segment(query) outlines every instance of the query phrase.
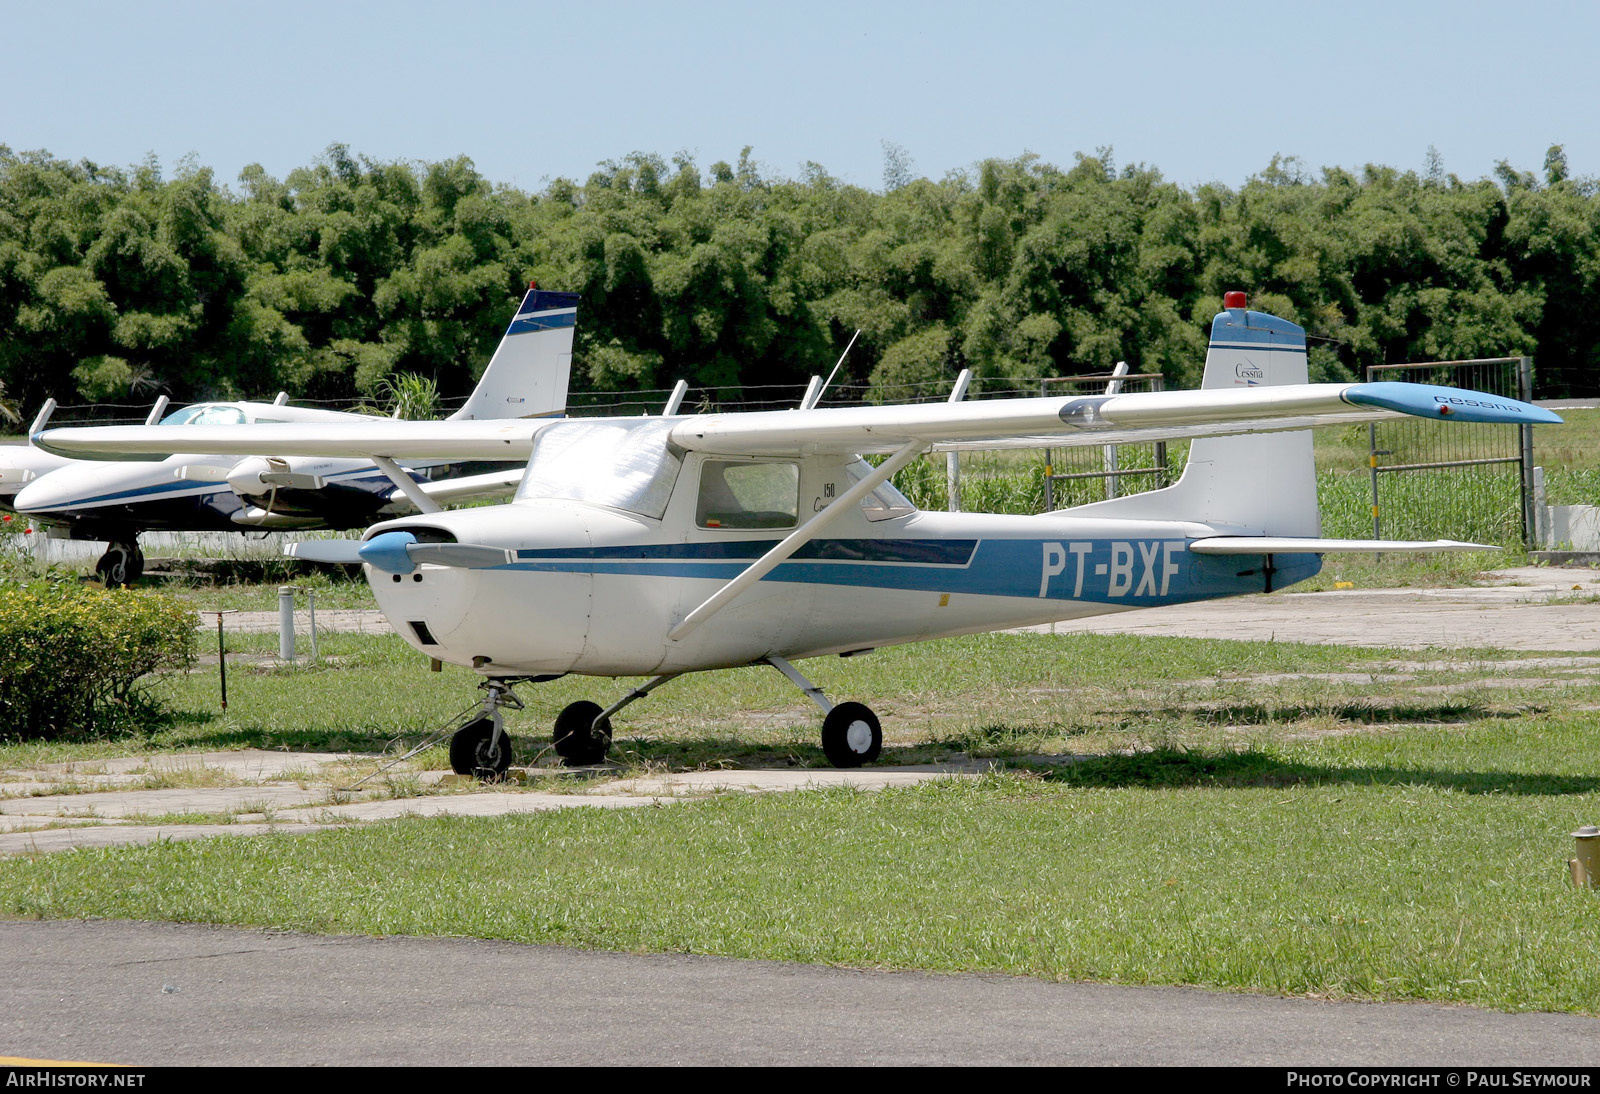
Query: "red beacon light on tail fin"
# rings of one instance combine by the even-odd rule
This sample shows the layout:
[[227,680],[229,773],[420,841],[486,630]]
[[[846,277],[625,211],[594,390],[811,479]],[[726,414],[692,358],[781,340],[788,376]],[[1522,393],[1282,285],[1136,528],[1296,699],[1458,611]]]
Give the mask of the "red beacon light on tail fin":
[[1223,302],[1224,308],[1230,310],[1243,310],[1247,308],[1247,294],[1242,291],[1229,291],[1224,293]]

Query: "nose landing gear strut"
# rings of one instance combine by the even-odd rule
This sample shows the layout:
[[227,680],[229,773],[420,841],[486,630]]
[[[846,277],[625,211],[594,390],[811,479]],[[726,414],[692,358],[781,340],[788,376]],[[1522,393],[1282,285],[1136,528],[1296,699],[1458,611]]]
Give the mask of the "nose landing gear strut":
[[512,681],[505,679],[490,679],[480,685],[485,691],[480,714],[455,731],[451,738],[449,753],[452,770],[457,774],[468,775],[487,781],[498,781],[503,778],[513,759],[513,752],[509,735],[504,730],[502,706],[521,711],[525,705],[512,690]]

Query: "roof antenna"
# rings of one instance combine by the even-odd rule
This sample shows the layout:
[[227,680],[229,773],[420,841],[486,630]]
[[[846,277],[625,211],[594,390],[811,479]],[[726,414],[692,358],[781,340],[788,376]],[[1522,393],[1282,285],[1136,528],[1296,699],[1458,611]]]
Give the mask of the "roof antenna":
[[816,389],[814,395],[809,389],[805,399],[802,404],[801,409],[806,410],[815,409],[821,399],[823,394],[834,378],[860,334],[861,330],[857,329],[825,381]]

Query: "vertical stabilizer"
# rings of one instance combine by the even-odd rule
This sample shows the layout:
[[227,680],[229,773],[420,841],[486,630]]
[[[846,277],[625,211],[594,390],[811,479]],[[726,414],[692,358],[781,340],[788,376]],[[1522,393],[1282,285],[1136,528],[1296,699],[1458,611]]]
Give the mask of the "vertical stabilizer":
[[565,412],[577,308],[578,294],[544,291],[531,284],[500,344],[466,404],[450,417],[455,420],[517,418],[560,415]]
[[[1074,508],[1073,513],[1135,519],[1171,519],[1197,521],[1233,534],[1320,537],[1312,437],[1309,430],[1194,439],[1182,477],[1173,487]],[[1202,389],[1308,384],[1305,333],[1298,325],[1265,313],[1246,310],[1245,293],[1232,291],[1224,296],[1225,309],[1214,318]]]

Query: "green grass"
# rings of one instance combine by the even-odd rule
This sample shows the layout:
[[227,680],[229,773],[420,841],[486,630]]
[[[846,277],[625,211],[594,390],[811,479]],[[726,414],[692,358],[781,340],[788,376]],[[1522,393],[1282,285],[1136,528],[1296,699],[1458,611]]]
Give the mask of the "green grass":
[[868,967],[1000,972],[1129,983],[1175,983],[1332,997],[1426,999],[1497,1007],[1594,1013],[1600,993],[1591,940],[1600,918],[1596,895],[1567,889],[1561,859],[1565,833],[1595,797],[1463,792],[1426,781],[1351,777],[1285,786],[1129,785],[1083,788],[1015,775],[872,794],[842,792],[736,797],[658,810],[582,810],[494,820],[409,820],[305,837],[232,839],[75,853],[0,864],[1,906],[14,915],[89,915],[229,923],[345,933],[468,936],[644,952],[699,953]]
[[[866,657],[813,659],[804,670],[832,696],[866,702],[884,718],[890,759],[914,763],[958,752],[994,756],[1160,744],[1172,732],[1201,731],[1217,718],[1194,702],[1202,683],[1206,702],[1226,696],[1242,674],[1342,672],[1417,654],[1290,644],[1103,635],[1042,636],[990,634],[885,649]],[[164,725],[145,736],[0,743],[0,767],[180,749],[290,748],[323,751],[375,751],[397,737],[416,740],[477,700],[477,674],[450,665],[438,674],[397,637],[330,633],[322,644],[324,664],[272,669],[248,657],[276,650],[276,635],[230,636],[229,711],[221,713],[215,664],[159,683],[153,693],[172,711]],[[816,709],[775,671],[765,666],[692,675],[670,683],[616,719],[614,754],[621,759],[692,767],[725,763],[827,766],[816,740]],[[569,677],[520,689],[529,709],[507,715],[521,756],[544,748],[555,712],[580,698],[610,703],[637,681]],[[1308,683],[1275,685],[1270,721],[1364,704],[1395,693],[1400,686]],[[444,752],[433,751],[435,766],[445,766]]]
[[[362,933],[472,936],[634,951],[706,953],[882,968],[992,971],[1134,983],[1173,983],[1333,997],[1441,1000],[1501,1008],[1600,1013],[1600,968],[1591,959],[1600,898],[1567,886],[1568,833],[1600,814],[1600,773],[1591,742],[1600,676],[1491,651],[1444,654],[1142,637],[987,635],[807,663],[833,695],[865,700],[885,716],[888,762],[992,755],[1022,764],[1013,772],[894,791],[735,796],[653,810],[583,810],[495,819],[414,818],[298,837],[231,837],[0,861],[0,915],[134,917]],[[472,692],[470,673],[430,674],[397,639],[339,636],[339,666],[238,674],[227,719],[207,715],[215,681],[200,673],[170,684],[178,719],[138,747],[368,747],[461,708]],[[650,767],[823,764],[812,710],[775,671],[741,670],[678,680],[618,719],[619,751]],[[531,709],[511,719],[520,750],[537,748],[553,710],[575,698],[616,696],[627,683],[569,679],[523,690]],[[57,743],[56,755],[106,755],[127,742]],[[35,756],[41,746],[0,746],[0,765]]]

